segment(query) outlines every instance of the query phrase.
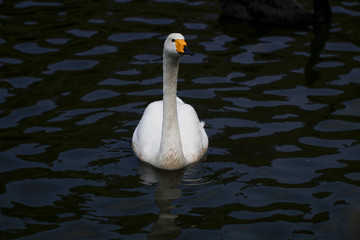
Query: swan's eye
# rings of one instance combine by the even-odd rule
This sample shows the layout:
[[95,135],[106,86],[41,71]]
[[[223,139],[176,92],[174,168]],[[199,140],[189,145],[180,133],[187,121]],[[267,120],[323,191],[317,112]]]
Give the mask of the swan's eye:
[[173,42],[175,42],[175,39],[170,40]]

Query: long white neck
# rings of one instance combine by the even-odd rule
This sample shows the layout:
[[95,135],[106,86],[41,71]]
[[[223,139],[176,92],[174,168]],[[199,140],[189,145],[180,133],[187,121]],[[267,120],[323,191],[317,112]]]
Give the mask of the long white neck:
[[162,131],[161,142],[159,151],[158,156],[158,160],[160,161],[160,165],[169,169],[176,169],[181,167],[185,165],[185,160],[183,155],[180,134],[177,111],[177,81],[180,57],[176,57],[168,56],[165,52],[163,55],[163,114]]

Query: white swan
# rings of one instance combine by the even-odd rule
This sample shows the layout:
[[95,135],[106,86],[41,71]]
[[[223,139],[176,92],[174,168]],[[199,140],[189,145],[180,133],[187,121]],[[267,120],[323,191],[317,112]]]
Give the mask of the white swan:
[[178,33],[172,33],[165,39],[163,54],[163,101],[152,102],[145,110],[141,119],[133,134],[132,143],[133,149],[139,159],[159,168],[169,170],[176,170],[184,167],[187,165],[200,160],[207,150],[208,146],[208,138],[204,129],[204,123],[199,121],[197,114],[192,106],[184,103],[181,99],[177,98],[177,80],[179,64],[181,55],[192,55],[182,35]]

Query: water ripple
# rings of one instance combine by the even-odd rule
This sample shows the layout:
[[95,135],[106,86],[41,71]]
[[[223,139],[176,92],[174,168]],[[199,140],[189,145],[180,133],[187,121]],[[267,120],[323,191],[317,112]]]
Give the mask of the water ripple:
[[331,84],[336,85],[348,85],[351,83],[360,84],[360,81],[358,77],[360,73],[360,68],[353,68],[348,74],[340,75],[339,74],[340,79],[332,81],[331,80]]
[[41,47],[36,43],[29,42],[31,43],[23,43],[15,45],[14,48],[19,51],[24,53],[31,54],[42,54],[51,52],[55,52],[59,50],[58,49]]
[[39,115],[47,111],[54,109],[56,106],[55,102],[54,102],[50,100],[40,100],[34,105],[13,110],[10,114],[4,117],[0,118],[0,128],[8,128],[18,126],[20,121],[27,118]]
[[356,99],[348,101],[347,101],[342,104],[346,107],[344,109],[340,109],[332,113],[333,115],[350,116],[360,116],[360,99]]
[[116,34],[111,34],[108,38],[108,40],[116,42],[128,42],[136,40],[145,39],[149,39],[155,36],[157,36],[160,34],[156,33],[118,33]]
[[96,90],[90,93],[89,93],[81,98],[82,101],[91,102],[114,97],[119,96],[119,93],[110,90],[100,89],[98,90]]
[[125,21],[136,22],[145,23],[155,25],[165,25],[170,24],[175,22],[176,21],[172,19],[168,19],[162,18],[152,19],[140,17],[127,17],[129,18],[124,18]]
[[99,55],[111,53],[113,53],[117,52],[117,47],[108,45],[104,45],[102,46],[98,46],[91,49],[90,50],[74,54],[77,56],[84,56]]
[[86,30],[76,29],[73,29],[66,31],[66,33],[71,34],[75,36],[80,37],[89,38],[98,33],[98,31],[96,30]]
[[9,64],[19,64],[23,63],[23,61],[19,59],[13,58],[0,58],[0,63]]
[[360,47],[354,45],[354,44],[346,42],[327,42],[325,48],[330,51],[350,52],[360,52]]
[[22,2],[15,4],[14,7],[19,9],[33,7],[56,7],[61,6],[64,4],[57,2],[46,2],[28,1],[22,1]]
[[222,36],[217,36],[212,39],[212,42],[201,42],[200,44],[204,46],[206,51],[222,51],[226,50],[226,47],[223,45],[227,45],[225,44],[234,40],[236,39],[227,35],[220,35]]
[[71,39],[69,38],[50,38],[46,39],[47,42],[51,44],[59,45],[68,43]]
[[45,74],[51,74],[55,72],[56,71],[79,71],[92,68],[100,63],[98,62],[100,61],[92,60],[64,60],[59,62],[51,64],[47,66],[49,70],[49,71],[42,72]]
[[324,121],[319,123],[314,129],[319,131],[326,132],[340,132],[349,131],[360,130],[360,123],[356,122],[352,122],[341,120],[326,120]]
[[42,80],[42,78],[32,77],[26,76],[22,76],[24,77],[19,77],[8,79],[0,79],[0,81],[5,81],[12,85],[12,87],[17,88],[26,88],[32,84],[34,83]]

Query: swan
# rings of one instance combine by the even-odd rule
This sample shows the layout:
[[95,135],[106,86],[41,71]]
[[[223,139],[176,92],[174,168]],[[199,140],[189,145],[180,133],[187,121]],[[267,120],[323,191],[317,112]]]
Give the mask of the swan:
[[136,128],[133,134],[132,141],[132,146],[135,153],[139,159],[161,169],[170,170],[177,170],[182,168],[201,159],[207,151],[208,145],[208,138],[204,128],[204,123],[200,122],[196,112],[192,106],[183,102],[177,95],[177,81],[180,58],[183,55],[194,55],[187,47],[184,36],[179,33],[172,33],[166,39],[164,43],[163,56],[163,100],[150,103],[146,108],[141,119]]
[[297,0],[220,0],[221,6],[223,11],[223,15],[228,17],[270,24],[289,25],[303,25],[323,23],[331,23],[331,7],[328,0],[313,0],[314,13],[307,12]]

